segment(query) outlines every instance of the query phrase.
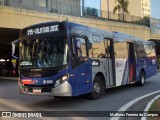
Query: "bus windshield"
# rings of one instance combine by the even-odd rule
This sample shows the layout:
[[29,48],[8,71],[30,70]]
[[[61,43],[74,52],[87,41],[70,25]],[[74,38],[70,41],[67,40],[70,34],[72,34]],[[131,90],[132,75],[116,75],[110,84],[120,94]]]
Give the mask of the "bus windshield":
[[56,67],[64,65],[68,64],[67,63],[67,53],[68,47],[66,37],[46,37],[46,38],[28,39],[22,40],[22,42],[20,42],[20,66],[27,66],[40,68],[49,67]]

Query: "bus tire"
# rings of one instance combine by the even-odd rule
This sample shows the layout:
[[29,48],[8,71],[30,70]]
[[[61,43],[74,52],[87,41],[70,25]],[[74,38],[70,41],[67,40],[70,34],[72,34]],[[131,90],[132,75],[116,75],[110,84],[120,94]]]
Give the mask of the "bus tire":
[[62,97],[60,96],[54,96],[54,99],[62,99]]
[[93,100],[99,99],[105,92],[105,90],[103,82],[101,77],[95,77],[93,84],[92,92],[90,93],[89,94],[89,98]]
[[140,81],[138,82],[138,86],[143,86],[145,83],[145,74],[142,70],[140,73]]

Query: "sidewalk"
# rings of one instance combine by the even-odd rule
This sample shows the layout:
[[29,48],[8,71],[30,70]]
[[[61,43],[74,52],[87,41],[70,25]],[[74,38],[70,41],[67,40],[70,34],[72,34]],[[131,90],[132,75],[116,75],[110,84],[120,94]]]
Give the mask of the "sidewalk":
[[1,79],[6,80],[18,80],[18,77],[0,77],[0,81]]

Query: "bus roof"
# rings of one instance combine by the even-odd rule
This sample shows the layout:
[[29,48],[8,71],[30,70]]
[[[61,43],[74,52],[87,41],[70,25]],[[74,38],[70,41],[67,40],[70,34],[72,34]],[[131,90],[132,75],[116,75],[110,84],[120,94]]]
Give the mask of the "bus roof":
[[21,30],[30,28],[34,27],[32,28],[39,26],[49,25],[55,23],[63,23],[59,21],[53,21],[55,22],[50,21],[52,22],[44,22],[31,25],[24,28]]
[[129,40],[138,42],[149,43],[153,43],[153,42],[141,39],[135,37],[130,35],[119,32],[113,31],[115,32],[112,32],[115,40],[122,41],[129,41]]
[[[43,27],[48,26],[46,27],[53,25],[60,25],[61,27],[62,28],[58,31],[62,31],[65,32],[62,30],[66,29],[64,28],[67,24],[68,28],[73,28],[78,29],[84,32],[84,33],[86,32],[90,32],[94,34],[94,33],[97,34],[103,34],[104,36],[105,37],[112,38],[116,41],[133,41],[131,42],[135,41],[140,42],[153,43],[153,42],[145,40],[140,39],[133,36],[118,32],[115,31],[111,32],[110,32],[106,30],[102,30],[95,28],[89,27],[85,25],[82,25],[77,23],[65,21],[55,21],[51,22],[45,22],[36,24],[26,27],[21,30],[21,34],[20,36],[28,35],[27,34],[28,30],[32,29],[33,28],[34,33],[37,33],[34,30],[34,28]],[[55,31],[50,31],[53,32]],[[35,35],[37,34],[33,34]]]
[[68,22],[67,22],[69,26],[73,27],[74,28],[80,29],[84,29],[84,30],[89,32],[98,34],[102,34],[111,38],[113,38],[113,34],[112,33],[105,30],[101,30],[96,28],[85,26],[87,25],[82,25],[78,23]]
[[[94,34],[94,33],[97,34],[102,34],[107,37],[112,38],[113,38],[113,34],[112,33],[105,30],[102,30],[86,26],[87,25],[82,25],[77,23],[65,21],[60,21],[62,22],[58,21],[54,21],[52,22],[48,22],[40,23],[29,26],[26,27],[21,30],[21,35],[19,36],[26,36],[29,31],[29,30],[33,30],[31,32],[33,33],[29,34],[29,36],[32,35],[37,35],[41,33],[42,32],[44,34],[41,30],[41,32],[39,32],[40,31],[39,29],[42,29],[44,27],[49,27],[53,25],[60,25],[61,27],[62,29],[61,29],[60,31],[64,30],[65,29],[65,25],[66,26],[71,30],[75,29],[83,31],[83,33],[88,32],[90,32]],[[38,32],[35,31],[36,29],[36,27],[37,29],[38,27]],[[45,33],[49,33],[48,31]],[[64,27],[62,28],[62,26]]]

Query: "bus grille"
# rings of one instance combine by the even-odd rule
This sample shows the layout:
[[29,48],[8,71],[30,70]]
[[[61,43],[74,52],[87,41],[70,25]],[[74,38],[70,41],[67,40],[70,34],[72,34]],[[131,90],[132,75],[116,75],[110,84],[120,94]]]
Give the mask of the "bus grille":
[[58,72],[56,71],[21,71],[21,75],[24,77],[33,78],[37,78],[46,77],[50,77],[56,74]]
[[25,85],[25,91],[27,89],[26,93],[27,92],[33,92],[33,89],[41,89],[41,92],[51,92],[52,90],[52,86],[51,85],[41,86],[29,86]]
[[37,78],[46,77],[50,77],[57,74],[58,73],[60,73],[58,72],[66,68],[67,66],[66,65],[64,66],[52,68],[36,69],[38,68],[20,68],[20,75],[24,76],[22,77],[33,78]]

